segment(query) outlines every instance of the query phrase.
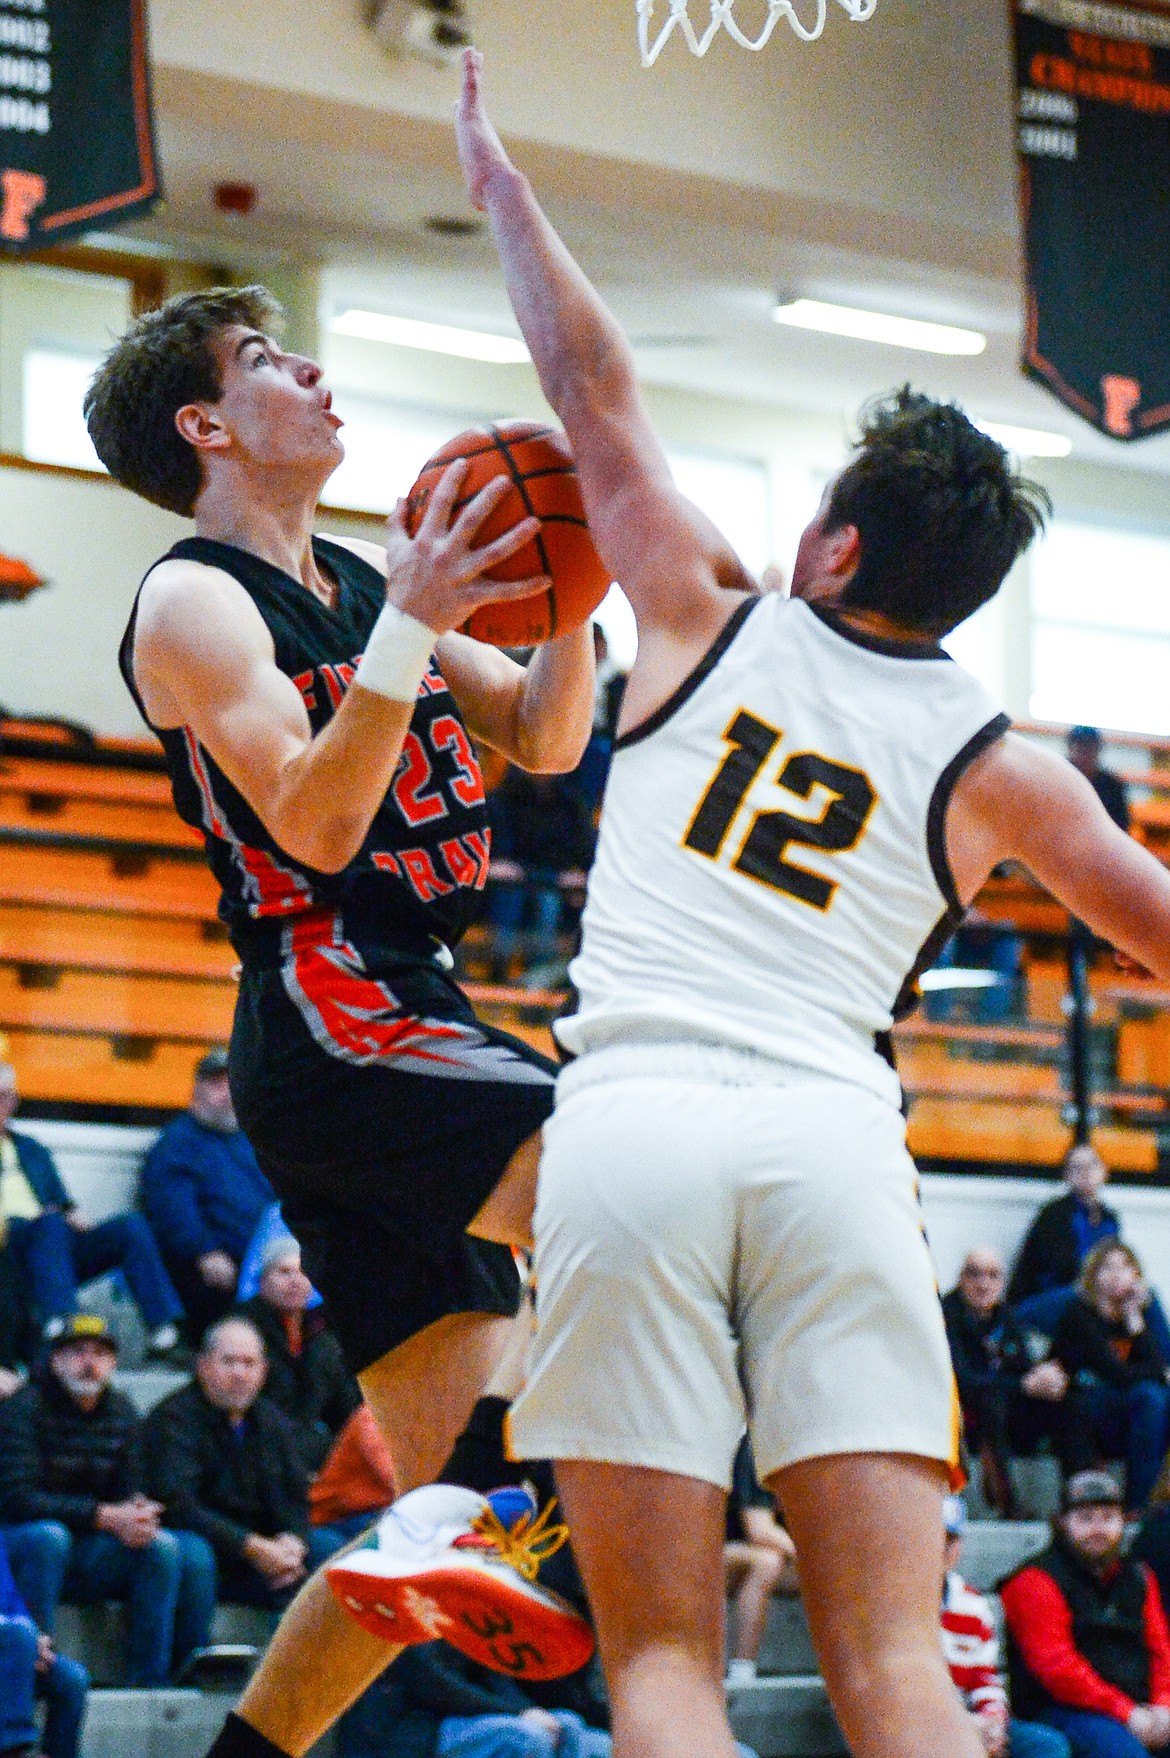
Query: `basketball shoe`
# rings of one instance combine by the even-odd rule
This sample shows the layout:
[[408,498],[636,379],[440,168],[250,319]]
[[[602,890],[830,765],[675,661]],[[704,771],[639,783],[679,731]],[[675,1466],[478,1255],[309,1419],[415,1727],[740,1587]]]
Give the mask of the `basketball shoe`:
[[507,1488],[487,1497],[453,1485],[429,1485],[402,1496],[382,1518],[368,1542],[326,1566],[326,1577],[337,1601],[364,1629],[391,1643],[406,1645],[442,1638],[475,1661],[518,1678],[551,1679],[576,1670],[590,1657],[594,1643],[590,1625],[567,1601],[536,1583],[538,1566],[567,1540],[567,1527],[550,1525],[551,1504],[540,1517],[531,1492]]

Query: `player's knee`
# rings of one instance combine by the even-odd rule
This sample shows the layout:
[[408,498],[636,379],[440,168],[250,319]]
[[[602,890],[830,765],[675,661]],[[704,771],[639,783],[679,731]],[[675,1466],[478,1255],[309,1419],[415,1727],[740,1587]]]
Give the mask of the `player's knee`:
[[788,1565],[778,1551],[762,1546],[753,1546],[752,1570],[763,1592],[770,1593],[776,1591],[787,1573]]
[[892,1632],[886,1627],[869,1627],[868,1620],[851,1629],[848,1641],[830,1643],[828,1651],[821,1654],[822,1666],[833,1700],[853,1704],[922,1702],[940,1693],[949,1703],[953,1695],[953,1685],[938,1646],[937,1632]]

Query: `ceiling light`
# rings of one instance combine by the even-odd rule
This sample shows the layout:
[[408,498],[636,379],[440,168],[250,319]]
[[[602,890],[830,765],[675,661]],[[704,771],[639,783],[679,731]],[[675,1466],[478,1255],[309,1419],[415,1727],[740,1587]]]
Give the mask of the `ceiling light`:
[[980,332],[804,298],[800,298],[775,305],[773,316],[775,323],[914,350],[949,355],[977,355],[984,351],[988,339]]
[[1067,457],[1072,453],[1073,443],[1066,436],[1042,430],[989,421],[975,420],[974,425],[1008,451],[1022,458],[1048,457],[1055,458]]
[[394,316],[352,307],[334,318],[330,328],[337,333],[427,351],[498,364],[528,363],[530,357],[526,346],[517,338]]

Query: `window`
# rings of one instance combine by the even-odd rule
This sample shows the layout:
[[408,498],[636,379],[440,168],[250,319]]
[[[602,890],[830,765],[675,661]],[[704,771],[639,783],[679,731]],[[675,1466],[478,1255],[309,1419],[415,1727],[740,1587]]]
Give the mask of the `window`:
[[1037,719],[1087,723],[1152,734],[1170,734],[1170,539],[1079,523],[1056,522],[1034,553],[1032,573],[1032,713]]
[[32,460],[100,471],[104,469],[90,440],[82,412],[84,393],[100,362],[100,356],[40,347],[29,350],[24,356],[22,401],[23,455]]

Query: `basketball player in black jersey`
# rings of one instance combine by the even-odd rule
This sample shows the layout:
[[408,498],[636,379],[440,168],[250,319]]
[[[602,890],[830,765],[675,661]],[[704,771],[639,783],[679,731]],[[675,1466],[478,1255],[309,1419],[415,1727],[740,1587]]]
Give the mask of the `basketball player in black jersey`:
[[[528,1243],[542,1123],[552,1107],[552,1067],[526,1045],[479,1022],[452,978],[449,949],[476,912],[487,869],[489,839],[483,785],[469,732],[531,771],[574,768],[590,735],[595,671],[588,626],[543,646],[527,669],[454,631],[479,604],[540,589],[539,579],[502,586],[482,576],[534,535],[535,519],[476,549],[474,535],[505,486],[492,483],[453,519],[464,465],[448,470],[413,541],[395,515],[386,546],[312,536],[317,500],[344,452],[320,367],[274,341],[280,311],[261,287],[188,294],[137,320],[99,369],[85,400],[90,433],[112,476],[137,494],[194,520],[196,535],[177,544],[145,577],[121,650],[122,673],[146,720],[163,742],[179,813],[203,832],[242,973],[230,1056],[235,1108],[303,1246],[306,1271],[328,1299],[333,1324],[391,1445],[401,1492],[430,1480],[446,1457],[501,1349],[519,1298],[511,1247]],[[347,1619],[319,1576],[303,1589],[215,1749],[216,1758],[268,1758],[304,1752],[387,1663],[391,1650]]]

